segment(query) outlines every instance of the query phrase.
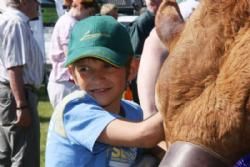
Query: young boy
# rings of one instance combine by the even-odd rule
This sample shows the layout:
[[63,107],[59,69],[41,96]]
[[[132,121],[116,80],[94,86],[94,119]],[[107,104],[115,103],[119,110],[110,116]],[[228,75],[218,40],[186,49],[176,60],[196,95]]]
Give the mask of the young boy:
[[66,64],[75,82],[81,90],[76,91],[65,97],[61,103],[57,106],[54,112],[50,123],[47,141],[46,156],[46,167],[100,167],[111,166],[115,167],[124,166],[131,166],[135,164],[139,154],[139,148],[146,148],[153,147],[164,138],[163,131],[162,120],[159,112],[143,122],[142,112],[139,106],[132,102],[121,99],[122,94],[126,87],[128,82],[133,78],[134,67],[130,65],[133,53],[129,36],[125,28],[113,18],[110,16],[92,16],[77,23],[72,30],[67,59]]

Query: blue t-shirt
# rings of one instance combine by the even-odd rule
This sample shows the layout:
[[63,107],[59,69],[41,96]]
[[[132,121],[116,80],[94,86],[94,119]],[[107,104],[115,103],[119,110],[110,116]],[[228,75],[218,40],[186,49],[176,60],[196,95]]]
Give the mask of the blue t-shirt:
[[[75,92],[65,97],[61,103],[56,108],[52,116],[49,127],[47,139],[46,154],[46,167],[120,167],[127,167],[132,166],[138,153],[138,148],[113,147],[109,145],[98,142],[97,139],[103,130],[111,121],[120,117],[119,115],[111,113],[99,106],[95,100],[84,91],[75,91]],[[121,106],[124,111],[125,119],[132,121],[141,121],[143,117],[141,108],[137,104],[130,101],[121,100]]]

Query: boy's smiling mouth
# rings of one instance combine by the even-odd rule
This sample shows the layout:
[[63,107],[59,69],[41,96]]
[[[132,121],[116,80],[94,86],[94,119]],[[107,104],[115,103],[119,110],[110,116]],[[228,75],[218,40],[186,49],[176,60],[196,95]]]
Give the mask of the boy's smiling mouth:
[[96,88],[98,89],[93,89],[89,90],[90,93],[94,95],[98,95],[106,93],[110,90],[112,89],[110,88]]

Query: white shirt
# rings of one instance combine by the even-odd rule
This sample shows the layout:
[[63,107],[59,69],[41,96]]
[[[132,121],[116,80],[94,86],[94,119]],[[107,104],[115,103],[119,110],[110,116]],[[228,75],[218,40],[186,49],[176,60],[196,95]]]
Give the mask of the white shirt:
[[25,14],[18,10],[13,8],[7,8],[5,12],[0,15],[0,42],[1,40],[0,47],[0,81],[5,82],[9,82],[9,79],[7,69],[12,67],[19,66],[23,66],[23,76],[24,84],[30,84],[38,88],[39,88],[44,78],[44,61],[42,53],[36,41],[33,36],[28,22],[29,18]]

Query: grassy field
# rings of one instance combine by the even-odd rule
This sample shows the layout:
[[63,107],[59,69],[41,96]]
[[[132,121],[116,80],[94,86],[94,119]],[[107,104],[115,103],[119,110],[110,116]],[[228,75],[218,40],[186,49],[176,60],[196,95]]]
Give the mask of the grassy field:
[[45,165],[45,149],[47,134],[48,126],[50,118],[51,115],[53,111],[48,99],[47,95],[44,88],[42,88],[39,95],[39,104],[38,108],[40,119],[40,133],[41,131],[40,146],[41,149],[40,154],[40,167],[44,167]]

